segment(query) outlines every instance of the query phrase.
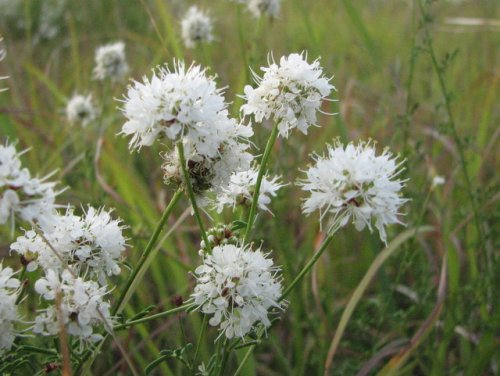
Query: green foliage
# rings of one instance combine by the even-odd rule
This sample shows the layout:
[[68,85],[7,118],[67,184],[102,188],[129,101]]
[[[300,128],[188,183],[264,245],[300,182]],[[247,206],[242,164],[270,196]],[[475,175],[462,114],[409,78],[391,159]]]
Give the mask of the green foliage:
[[[271,150],[268,169],[293,184],[311,160],[308,155],[336,137],[346,140],[373,139],[403,156],[407,183],[404,194],[412,200],[404,208],[409,229],[431,224],[437,231],[408,240],[382,264],[374,264],[384,248],[376,235],[347,228],[337,234],[314,268],[287,297],[289,307],[267,332],[235,345],[226,367],[227,375],[281,375],[322,374],[335,336],[340,335],[328,375],[388,374],[437,376],[462,373],[466,376],[496,374],[500,360],[500,316],[498,287],[500,283],[498,145],[500,86],[498,67],[499,28],[486,22],[500,18],[498,1],[428,2],[412,1],[282,0],[282,12],[276,20],[255,20],[237,4],[225,0],[197,1],[216,18],[215,43],[188,51],[181,43],[179,19],[187,8],[186,2],[170,0],[108,0],[70,1],[60,23],[61,32],[53,39],[36,40],[37,1],[24,0],[24,29],[9,21],[0,25],[8,55],[0,65],[0,76],[9,75],[0,85],[10,90],[0,93],[0,141],[19,139],[19,148],[32,148],[22,158],[24,164],[41,176],[55,170],[62,187],[69,186],[58,202],[112,207],[128,226],[127,264],[131,267],[114,280],[113,302],[119,300],[125,285],[132,286],[118,324],[141,319],[172,309],[176,296],[186,302],[194,284],[189,274],[199,263],[200,233],[185,196],[179,200],[154,244],[147,244],[169,202],[176,194],[163,184],[161,144],[130,154],[126,139],[117,135],[124,121],[117,107],[126,90],[126,83],[105,84],[92,80],[93,50],[102,44],[124,39],[132,78],[149,75],[151,67],[178,59],[200,62],[218,76],[219,87],[226,86],[233,115],[238,117],[244,85],[252,83],[247,66],[257,72],[271,50],[274,57],[307,49],[310,59],[320,56],[325,72],[333,77],[339,103],[325,103],[323,110],[340,115],[319,117],[319,128],[278,141]],[[116,336],[137,369],[149,374],[183,375],[195,372],[201,361],[215,375],[223,352],[214,341],[220,333],[209,325],[201,337],[204,324],[200,312],[179,313],[171,314],[116,331]],[[270,205],[274,215],[259,213],[251,239],[263,239],[263,248],[273,250],[276,264],[282,265],[285,287],[296,277],[323,240],[317,217],[301,215],[302,192],[290,183]],[[59,369],[63,361],[59,349],[45,349],[38,338],[26,338],[1,360],[0,375],[42,374],[52,363]],[[64,117],[65,101],[75,92],[91,92],[102,108],[99,121],[84,128],[69,125]],[[117,346],[108,338],[90,369],[94,375],[130,374],[129,368]],[[247,212],[225,212],[211,219],[201,215],[207,229],[215,223],[230,223],[233,231],[245,232]],[[0,257],[17,269],[21,264],[8,250],[12,239],[9,226],[0,228]],[[262,154],[271,131],[256,125],[254,142]],[[81,371],[93,352],[82,353],[72,349],[74,371]],[[438,296],[444,262],[446,283],[441,309]],[[454,24],[450,19],[463,17],[477,20],[476,26]],[[403,231],[400,226],[389,228],[389,241]],[[445,176],[445,185],[432,187],[434,176]],[[23,313],[32,315],[36,305],[26,302]],[[363,279],[370,267],[377,270],[376,278]],[[136,279],[130,277],[142,262],[145,266]],[[140,259],[145,249],[151,250],[145,261]]]

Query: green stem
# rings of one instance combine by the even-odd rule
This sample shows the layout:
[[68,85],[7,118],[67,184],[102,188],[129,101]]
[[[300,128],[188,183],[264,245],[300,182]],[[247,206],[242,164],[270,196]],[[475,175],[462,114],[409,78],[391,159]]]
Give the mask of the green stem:
[[250,212],[248,217],[246,230],[244,238],[244,244],[248,241],[255,217],[258,203],[259,194],[263,177],[270,154],[278,134],[278,122],[275,122],[270,136],[267,142],[265,150],[261,161],[257,179],[251,205]]
[[196,373],[196,363],[199,351],[203,337],[206,331],[207,326],[208,316],[204,315],[202,323],[202,326],[198,337],[194,355],[193,360],[193,375],[197,374]]
[[[474,196],[472,192],[472,183],[467,168],[464,149],[456,128],[456,124],[453,115],[448,91],[443,76],[443,71],[438,62],[434,49],[431,36],[427,26],[427,22],[428,16],[425,11],[422,0],[418,0],[418,2],[423,21],[426,42],[429,53],[431,57],[432,63],[437,75],[446,110],[448,117],[452,135],[456,144],[462,171],[465,180],[467,193],[470,201],[474,217],[480,244],[482,244],[484,238],[480,222],[477,208]],[[478,273],[475,250],[470,248],[468,255],[471,275],[474,279]]]
[[174,208],[176,204],[182,196],[182,190],[178,189],[175,193],[165,210],[152,235],[139,261],[138,265],[131,274],[122,293],[116,303],[112,313],[114,315],[121,313],[127,303],[132,295],[139,281],[142,277],[146,269],[149,265],[156,252],[152,252],[155,244],[161,232]]
[[135,325],[151,321],[160,318],[164,317],[180,312],[186,311],[194,305],[192,304],[187,304],[162,312],[149,316],[135,320],[128,321],[122,324],[117,325],[112,328],[116,331],[124,329],[129,327]]
[[321,246],[312,257],[306,265],[300,272],[286,289],[278,300],[278,301],[282,301],[295,287],[301,280],[310,270],[321,256],[328,246],[333,238],[333,233],[328,235],[328,236],[323,242]]
[[225,339],[224,342],[222,350],[223,354],[222,362],[220,366],[220,370],[219,374],[220,376],[224,376],[224,373],[229,356],[230,352],[227,345],[228,343],[227,339]]
[[210,251],[211,247],[202,221],[191,182],[191,179],[187,170],[183,144],[181,140],[177,144],[180,162],[186,186],[188,191],[188,195],[193,209],[194,215],[198,223],[206,249]]

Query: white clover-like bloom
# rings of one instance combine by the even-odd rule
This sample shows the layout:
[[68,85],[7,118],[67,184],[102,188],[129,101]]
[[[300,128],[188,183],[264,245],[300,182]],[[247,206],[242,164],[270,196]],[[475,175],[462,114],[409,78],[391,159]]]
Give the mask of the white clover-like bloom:
[[152,145],[155,140],[163,135],[175,142],[183,140],[191,145],[195,149],[196,153],[210,158],[218,156],[222,145],[238,138],[247,138],[254,134],[250,126],[244,126],[229,117],[226,104],[221,89],[217,89],[214,77],[207,76],[206,71],[196,64],[186,68],[183,62],[176,62],[173,72],[166,67],[157,68],[151,79],[144,77],[144,83],[136,82],[129,88],[122,110],[128,121],[123,125],[121,133],[132,136],[129,144],[131,148],[138,148]]
[[306,61],[304,54],[293,53],[280,59],[279,65],[272,61],[269,66],[260,68],[264,73],[263,78],[254,73],[254,78],[259,87],[255,88],[247,85],[244,90],[244,98],[246,102],[241,108],[244,115],[253,115],[258,123],[273,116],[278,125],[279,134],[287,139],[290,130],[296,128],[306,135],[310,126],[316,124],[316,115],[320,108],[323,100],[336,88],[329,83],[330,79],[323,75],[323,70],[317,60],[310,64]]
[[37,39],[52,39],[56,37],[60,32],[67,1],[65,0],[44,0],[41,4],[41,8],[39,14],[37,35],[36,36]]
[[0,262],[0,355],[5,351],[10,350],[14,340],[16,333],[13,325],[15,322],[20,320],[18,314],[16,302],[19,291],[20,281],[14,277],[14,272],[11,267],[4,268]]
[[[251,204],[258,175],[258,171],[255,167],[248,170],[237,172],[231,175],[229,184],[222,187],[215,197],[213,204],[218,213],[221,213],[225,206],[229,206],[234,209],[238,205],[244,205]],[[271,212],[268,207],[271,201],[271,197],[275,197],[277,191],[285,185],[280,182],[280,177],[274,177],[270,178],[264,174],[261,184],[258,200],[258,209]]]
[[256,17],[258,18],[263,15],[267,15],[275,19],[279,13],[281,0],[247,0],[246,2],[248,10]]
[[[45,277],[36,281],[34,290],[46,300],[54,303],[40,311],[34,322],[33,332],[46,336],[57,335],[61,329],[58,316],[59,311],[68,334],[77,337],[83,343],[93,343],[103,339],[102,335],[94,332],[95,328],[110,330],[113,324],[110,312],[110,304],[104,299],[108,292],[105,287],[100,287],[95,281],[87,281],[79,277],[74,276],[67,268],[60,276],[55,270],[48,270]],[[58,308],[58,300],[60,305]]]
[[60,270],[69,265],[76,274],[84,272],[91,277],[96,277],[101,285],[106,284],[106,276],[116,275],[120,273],[119,263],[125,249],[126,241],[122,233],[123,228],[120,224],[120,220],[111,219],[110,212],[100,209],[89,207],[87,211],[82,217],[74,215],[72,210],[68,209],[65,215],[54,216],[51,221],[41,227],[40,231],[43,237],[34,230],[26,231],[24,235],[17,238],[15,243],[11,244],[10,249],[21,255],[28,271],[33,271],[39,266],[46,270]]
[[211,254],[205,254],[203,264],[195,270],[197,284],[191,296],[194,302],[204,314],[213,315],[208,322],[213,326],[219,326],[222,334],[229,338],[245,336],[249,331],[259,323],[267,327],[271,326],[267,311],[272,308],[282,309],[283,304],[279,302],[282,287],[279,275],[280,268],[273,265],[273,261],[260,250],[253,251],[248,247],[240,247],[230,244],[213,247]]
[[94,77],[99,80],[104,80],[108,78],[112,81],[119,81],[123,79],[128,72],[129,68],[126,59],[124,42],[119,41],[115,43],[102,46],[95,50],[95,67],[93,71]]
[[17,153],[15,146],[11,144],[0,145],[0,224],[6,223],[9,219],[16,215],[23,220],[28,221],[43,222],[49,219],[55,211],[55,197],[59,192],[53,191],[56,183],[44,181],[50,177],[50,175],[43,178],[32,178],[29,169],[23,168],[19,156],[25,152]]
[[208,14],[199,9],[195,6],[191,6],[181,22],[182,32],[182,38],[187,48],[194,48],[197,43],[206,43],[214,40],[213,33],[213,26],[212,21]]
[[385,226],[391,224],[402,223],[398,218],[400,206],[409,200],[402,197],[400,192],[405,182],[396,178],[402,172],[401,165],[386,148],[381,155],[377,156],[375,149],[370,142],[360,142],[357,146],[351,143],[346,146],[337,141],[333,146],[329,145],[326,156],[314,155],[315,164],[305,171],[307,177],[298,183],[304,191],[309,191],[311,195],[305,201],[303,205],[303,212],[307,215],[319,209],[321,221],[327,214],[331,214],[329,231],[334,231],[346,225],[351,218],[358,232],[367,227],[372,231],[372,217],[375,221],[375,226],[378,230],[382,241],[387,242]]
[[97,118],[97,110],[93,104],[92,95],[90,94],[86,96],[75,94],[68,102],[66,108],[66,116],[70,123],[80,123],[84,127],[86,126]]

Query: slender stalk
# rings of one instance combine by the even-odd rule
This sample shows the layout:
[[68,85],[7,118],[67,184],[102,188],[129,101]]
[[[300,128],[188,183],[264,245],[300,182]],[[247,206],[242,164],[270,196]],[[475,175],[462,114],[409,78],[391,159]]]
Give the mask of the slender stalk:
[[114,315],[120,313],[124,308],[133,293],[138,282],[142,277],[153,256],[157,253],[156,252],[152,252],[155,244],[160,234],[175,206],[181,197],[182,195],[182,190],[178,189],[175,193],[165,210],[152,235],[139,261],[138,265],[131,274],[122,293],[116,303],[112,313]]
[[311,269],[317,261],[321,256],[328,246],[333,238],[334,233],[330,233],[320,247],[305,266],[286,289],[278,300],[278,301],[282,301],[296,286],[302,279]]
[[117,325],[113,327],[114,331],[125,329],[131,326],[147,322],[164,317],[180,312],[186,311],[194,305],[192,304],[187,304],[162,312],[145,317],[139,319],[133,320],[128,321],[122,324]]
[[204,315],[200,332],[198,337],[194,355],[193,360],[193,375],[197,374],[196,373],[196,363],[201,343],[202,340],[206,331],[208,316]]
[[211,249],[208,239],[199,211],[192,185],[190,177],[186,167],[186,162],[183,144],[180,140],[177,144],[180,162],[185,182],[188,192],[189,199],[190,199],[194,214],[199,226],[205,246],[209,250]]
[[225,338],[222,350],[223,354],[222,362],[220,366],[220,370],[219,374],[220,376],[224,376],[224,373],[227,363],[230,353],[230,351],[228,348],[228,340],[226,339]]
[[258,199],[262,181],[268,160],[273,146],[277,137],[278,133],[278,122],[275,122],[270,136],[267,142],[261,161],[257,179],[254,194],[253,192],[252,202],[247,222],[246,232],[244,238],[244,244],[248,241],[255,217],[258,203]]
[[[472,184],[467,167],[463,145],[457,131],[455,122],[451,107],[450,99],[446,84],[443,77],[443,68],[440,66],[435,53],[431,36],[427,26],[427,20],[428,16],[425,10],[421,0],[417,0],[423,20],[423,27],[428,51],[431,57],[432,63],[438,77],[439,84],[444,101],[447,114],[452,135],[456,144],[462,171],[466,185],[466,189],[471,205],[479,238],[480,244],[482,244],[484,238],[476,204],[474,196],[472,192]],[[468,254],[471,276],[476,277],[478,272],[476,260],[476,254],[471,247]]]

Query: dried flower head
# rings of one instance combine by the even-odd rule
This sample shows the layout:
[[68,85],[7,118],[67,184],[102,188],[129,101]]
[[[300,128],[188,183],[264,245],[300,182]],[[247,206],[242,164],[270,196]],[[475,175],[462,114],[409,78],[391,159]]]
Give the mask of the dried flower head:
[[33,178],[27,168],[23,168],[19,157],[25,152],[17,153],[15,146],[8,143],[4,145],[0,145],[0,224],[6,223],[8,219],[17,216],[26,221],[43,222],[52,216],[55,210],[55,197],[59,192],[53,191],[56,183],[44,181],[50,177],[50,175],[43,178]]
[[[239,171],[243,171],[249,168],[254,157],[247,150],[250,144],[237,141],[238,139],[229,138],[220,145],[218,154],[212,157],[210,157],[197,153],[195,148],[187,142],[184,146],[186,164],[186,168],[189,175],[191,185],[195,194],[199,195],[201,200],[199,204],[203,204],[204,198],[200,197],[209,191],[216,192],[218,195],[230,181],[231,175]],[[175,150],[164,155],[165,162],[162,166],[165,174],[165,183],[173,186],[177,188],[184,185],[184,179],[177,148]]]
[[214,40],[213,34],[213,28],[212,21],[208,14],[199,9],[195,6],[191,6],[181,22],[182,32],[182,38],[187,48],[194,48],[197,43],[206,43]]
[[96,327],[108,330],[113,326],[110,311],[110,304],[103,299],[108,293],[105,287],[100,287],[95,281],[86,281],[79,277],[74,276],[69,270],[64,270],[60,276],[55,270],[48,270],[45,277],[36,281],[34,290],[49,302],[54,302],[45,309],[40,310],[33,327],[33,332],[47,336],[58,335],[60,328],[59,313],[69,335],[78,337],[80,344],[93,343],[103,339],[103,335],[93,332]]
[[372,230],[372,217],[375,221],[375,226],[378,230],[382,241],[387,242],[385,226],[389,224],[402,223],[398,218],[400,206],[408,200],[401,197],[400,191],[404,185],[403,181],[396,178],[402,172],[401,165],[386,148],[381,155],[376,156],[376,151],[370,142],[360,142],[357,146],[351,143],[346,146],[337,141],[331,146],[329,144],[326,156],[313,155],[315,163],[305,171],[307,177],[299,182],[303,190],[309,191],[310,195],[303,204],[303,213],[308,214],[319,209],[321,221],[329,214],[331,215],[329,230],[334,232],[341,227],[345,226],[351,218],[359,232],[366,227]]
[[0,355],[5,351],[10,350],[15,338],[16,333],[14,329],[14,323],[20,320],[18,314],[16,302],[19,291],[20,281],[14,277],[14,271],[9,267],[4,268],[0,262]]
[[244,90],[246,102],[241,108],[244,115],[253,115],[258,123],[273,116],[278,125],[279,134],[287,139],[290,130],[296,128],[306,135],[310,126],[316,124],[316,114],[320,109],[323,100],[329,96],[334,87],[329,83],[330,79],[323,76],[323,70],[317,60],[310,64],[305,60],[307,56],[295,53],[281,58],[279,64],[271,60],[269,67],[260,68],[264,73],[263,78],[254,73],[254,78],[259,87],[255,88],[247,85]]
[[66,108],[66,116],[70,123],[79,123],[84,127],[86,126],[97,118],[97,111],[93,103],[92,97],[90,94],[86,96],[75,94],[68,102]]
[[119,81],[123,79],[129,70],[125,54],[125,45],[122,41],[102,46],[96,49],[95,54],[95,60],[94,77],[99,80],[104,80],[108,78],[112,81]]
[[283,304],[278,301],[281,295],[281,281],[279,275],[280,268],[273,266],[273,261],[266,256],[261,250],[252,251],[249,247],[243,247],[230,244],[213,247],[211,254],[204,254],[204,263],[195,270],[197,284],[192,295],[194,302],[204,314],[214,315],[209,320],[210,325],[220,327],[221,335],[225,334],[226,338],[243,337],[259,323],[269,328],[268,310],[272,308],[282,308]]
[[51,221],[43,225],[38,233],[34,230],[26,231],[24,235],[17,238],[15,243],[11,244],[10,249],[21,255],[28,271],[34,270],[40,265],[45,271],[52,270],[61,270],[66,267],[71,267],[72,271],[78,274],[86,274],[92,277],[96,277],[101,285],[106,284],[106,276],[116,275],[120,273],[119,262],[125,249],[126,240],[122,233],[123,228],[120,224],[120,220],[115,220],[111,218],[110,212],[100,209],[89,207],[86,213],[82,217],[74,215],[73,210],[68,209],[64,215],[55,215]]

